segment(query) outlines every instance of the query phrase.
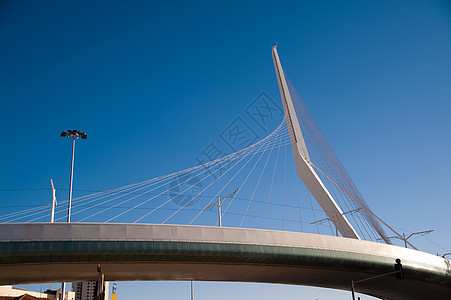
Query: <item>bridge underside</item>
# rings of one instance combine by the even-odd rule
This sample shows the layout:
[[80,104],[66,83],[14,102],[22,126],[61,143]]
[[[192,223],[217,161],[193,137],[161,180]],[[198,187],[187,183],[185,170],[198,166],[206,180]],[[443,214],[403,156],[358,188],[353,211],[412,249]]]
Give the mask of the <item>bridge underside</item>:
[[306,285],[350,290],[350,282],[393,271],[394,259],[401,258],[406,280],[397,280],[391,275],[356,285],[356,291],[386,299],[446,299],[451,293],[451,267],[448,260],[429,254],[394,246],[345,238],[298,233],[245,229],[166,225],[89,224],[0,224],[0,284],[8,284],[97,280],[96,266],[100,263],[107,280],[114,281],[147,280],[188,280],[256,282]]
[[[164,280],[180,280],[246,282],[289,284],[313,286],[340,289],[350,291],[350,282],[355,279],[364,278],[376,275],[372,273],[358,272],[353,271],[270,265],[241,265],[224,263],[160,263],[139,262],[135,263],[103,263],[102,268],[106,275],[106,281],[120,281],[143,280],[147,281]],[[1,268],[4,275],[22,273],[14,278],[7,276],[1,276],[1,280],[16,280],[16,282],[6,281],[10,284],[50,282],[97,280],[96,264],[49,264],[21,266],[5,266]],[[356,285],[356,291],[385,299],[446,299],[450,294],[450,288],[414,280],[407,279],[403,281],[398,281],[392,276]]]

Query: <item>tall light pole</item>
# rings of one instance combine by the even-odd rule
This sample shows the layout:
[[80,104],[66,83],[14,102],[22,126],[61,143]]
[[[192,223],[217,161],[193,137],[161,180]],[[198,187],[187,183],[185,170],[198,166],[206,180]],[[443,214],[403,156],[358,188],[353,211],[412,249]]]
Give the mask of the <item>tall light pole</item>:
[[74,160],[75,140],[79,138],[80,137],[83,139],[87,139],[87,134],[81,131],[71,130],[67,130],[69,131],[63,131],[60,135],[61,137],[65,137],[72,138],[72,147],[71,168],[70,181],[69,194],[68,207],[67,220],[68,224],[70,222],[71,210],[72,191],[73,181],[73,174]]
[[[68,224],[70,222],[71,210],[72,191],[73,181],[73,176],[74,158],[75,144],[75,140],[81,137],[83,139],[87,139],[87,134],[81,131],[73,130],[66,130],[68,131],[63,131],[60,135],[61,137],[65,137],[72,138],[72,146],[71,167],[70,181],[69,194],[68,207],[67,220]],[[64,300],[65,294],[65,282],[62,282],[61,293],[61,300]]]

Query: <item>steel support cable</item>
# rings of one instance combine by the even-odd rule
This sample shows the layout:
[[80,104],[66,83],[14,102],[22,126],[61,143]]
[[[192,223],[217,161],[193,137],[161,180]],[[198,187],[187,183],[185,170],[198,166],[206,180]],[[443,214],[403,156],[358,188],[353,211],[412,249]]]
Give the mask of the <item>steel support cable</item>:
[[[210,205],[218,196],[230,183],[243,169],[252,159],[257,153],[254,153],[246,162],[234,175],[223,187],[210,201],[195,217],[194,220],[193,218],[189,224],[189,225],[201,214],[203,210]],[[170,216],[170,217],[163,222],[163,223],[165,222],[173,216]],[[189,200],[192,201],[193,199]],[[178,212],[177,210],[176,214]]]
[[[250,198],[242,197],[236,197],[235,199],[239,200],[240,201],[246,201],[246,203],[249,202]],[[197,196],[200,198],[208,198],[210,199],[215,196],[211,194],[209,195],[203,195]],[[299,206],[297,206],[286,204],[286,207],[289,208],[296,208]],[[270,205],[282,206],[283,204],[274,203],[270,203]],[[263,203],[267,204],[266,203],[266,201],[262,201],[254,200],[254,202]],[[120,208],[124,208],[127,209],[133,207],[131,206],[123,206]],[[155,193],[151,195],[157,195],[159,194]],[[106,207],[108,206],[104,206],[102,207]],[[139,208],[142,209],[144,208]],[[303,208],[305,208],[304,206]]]
[[312,212],[313,214],[314,220],[315,226],[316,224],[317,233],[320,234],[319,227],[318,228],[318,224],[319,226],[318,221],[316,217],[315,210],[313,207],[313,202],[311,198],[312,198],[312,196],[309,190],[307,188],[307,191],[309,198],[310,203]]
[[[78,203],[82,201],[85,203],[73,206],[74,208],[81,205],[85,205],[102,199],[118,193],[124,193],[124,190],[135,188],[148,183],[155,182],[145,187],[148,187],[157,183],[156,181],[160,179],[170,178],[180,173],[188,171],[187,170],[184,170],[170,174],[165,175],[155,178],[141,182],[113,189],[107,191],[103,191],[88,195],[76,198],[72,201],[75,203]],[[28,212],[35,211],[39,211],[31,215],[45,213],[49,206],[42,206],[37,208],[33,208],[23,211],[10,214],[6,216],[1,217],[1,219],[7,219],[19,215],[26,215],[25,217],[29,217],[31,216]],[[48,212],[47,214],[31,220],[32,221],[39,219],[44,218],[50,215]],[[86,201],[101,194],[105,196],[90,201]],[[55,213],[58,214],[64,212],[65,208],[57,209]],[[12,220],[6,222],[12,222],[24,218],[24,217],[20,217]],[[196,169],[202,166],[197,166],[189,169]],[[66,201],[61,202],[61,204],[67,203],[67,199]],[[136,190],[141,190],[140,188]],[[58,218],[58,220],[62,218]]]
[[[238,198],[234,198],[238,201],[242,201],[248,203],[250,199],[249,198],[245,198],[237,197]],[[268,205],[272,206],[276,206],[281,207],[284,205],[280,203],[271,203]],[[138,209],[143,210],[156,208],[152,206],[148,206],[150,207],[141,207],[136,209]],[[292,205],[286,204],[286,207],[289,208],[297,209],[299,207]],[[261,201],[255,200],[252,202],[265,204],[268,202],[264,201]],[[126,205],[124,206],[116,207],[118,208],[127,209],[131,207]],[[197,196],[211,199],[214,196],[211,195],[207,196]],[[110,206],[104,205],[106,206],[102,206],[99,208],[105,208]],[[303,209],[310,209],[307,207],[300,207]],[[317,211],[324,211],[321,209],[314,209]],[[165,209],[168,210],[176,210],[176,208],[172,208],[174,209]],[[196,212],[199,209],[195,209]]]
[[[333,163],[331,160],[331,154],[327,155],[323,154],[328,149],[327,145],[323,145],[320,143],[318,143],[317,147],[320,148],[319,153],[323,158],[322,165],[338,178],[338,180],[342,181],[342,177],[338,175],[335,169]],[[327,182],[329,187],[333,192],[337,200],[342,199],[348,211],[358,208],[355,204],[349,201],[346,201],[348,197],[340,190],[335,186],[331,185]],[[365,231],[369,238],[372,237],[365,226],[365,222],[364,222],[359,218],[356,219],[354,214],[351,215],[360,232],[365,236]],[[362,230],[359,225],[359,221],[365,230],[366,231]],[[341,197],[336,196],[335,189]],[[348,202],[351,206],[351,209],[348,204]]]
[[[338,175],[334,168],[335,164],[333,163],[331,159],[334,155],[334,154],[330,152],[331,148],[328,144],[319,142],[319,139],[311,138],[314,142],[311,142],[317,150],[316,150],[319,156],[321,164],[340,180],[342,180],[342,177]],[[329,182],[326,181],[326,183],[336,199],[339,200],[341,199],[345,201],[339,201],[346,206],[347,212],[357,208],[355,204],[349,201],[346,201],[347,197],[343,194],[344,193],[335,186],[331,186]],[[354,220],[354,224],[356,224],[358,229],[361,234],[365,237],[365,232],[369,239],[371,239],[371,235],[367,228],[366,224],[360,218],[356,218],[354,214],[351,214],[352,219]],[[341,197],[338,197],[335,191],[336,190]],[[359,223],[361,224],[364,230],[360,227]],[[308,134],[313,134],[310,130]],[[351,206],[351,209],[348,204],[348,202]],[[325,154],[328,153],[328,155]]]
[[[317,132],[314,136],[318,137],[315,140],[320,144],[328,155],[327,155],[329,163],[335,171],[335,173],[342,185],[347,186],[349,190],[353,191],[356,195],[357,198],[362,198],[360,201],[368,206],[365,202],[354,184],[331,147],[319,129],[317,125],[314,121],[305,105],[297,94],[299,98],[299,102],[301,109],[303,113],[309,115],[311,120],[310,122],[306,122],[306,126],[312,129],[311,132]],[[364,229],[369,228],[373,235],[374,236],[381,236],[386,234],[375,229],[380,227],[374,220],[375,219],[370,218],[361,211],[360,214],[362,214],[363,218],[366,222],[362,222]],[[354,208],[356,204],[355,202],[350,202]],[[372,235],[367,231],[370,237]],[[340,172],[341,176],[338,174]],[[348,199],[346,197],[345,201]],[[376,235],[373,233],[376,232]]]
[[[220,163],[229,159],[234,154],[227,156],[205,164],[193,167],[176,172],[158,177],[157,178],[148,180],[149,181],[161,179],[163,179],[157,183],[161,184],[160,185],[153,189],[149,191],[145,192],[139,195],[141,196],[148,193],[149,192],[157,189],[167,184],[167,181],[171,180],[176,176],[180,175],[182,173],[186,173],[194,171],[197,169],[204,168],[203,172],[201,174],[208,171],[208,169],[217,165],[217,163]],[[127,193],[127,194],[105,201],[94,206],[92,207],[97,207],[97,206],[117,199],[121,197],[123,197],[132,193]],[[143,188],[138,189],[133,191],[134,193],[138,190],[142,190]],[[194,176],[198,176],[200,174],[197,174]],[[145,188],[150,186],[148,186],[144,187]],[[207,167],[208,167],[206,170],[205,168]],[[188,181],[189,179],[185,180]],[[180,183],[183,184],[184,182]],[[97,200],[94,201],[98,201],[98,198]],[[86,208],[85,210],[82,211],[86,211]]]
[[[34,207],[29,209],[22,210],[18,212],[14,212],[6,215],[1,216],[0,219],[7,219],[12,217],[16,217],[19,215],[27,215],[24,217],[29,217],[29,216],[38,214],[46,212],[44,211],[51,207],[50,205],[39,205],[38,207]],[[64,204],[67,203],[67,200],[63,200],[65,201],[60,201],[60,204]],[[7,223],[16,220],[24,218],[22,217],[9,221],[4,223]],[[49,214],[38,218],[43,218],[51,214]],[[60,210],[55,212],[58,213],[62,211]],[[35,212],[35,213],[30,215],[31,212]]]
[[[270,153],[269,153],[264,165],[262,172],[261,172],[258,180],[256,185],[254,189],[250,200],[244,214],[242,219],[240,223],[240,227],[241,227],[252,202],[256,192],[258,188],[262,177],[266,169],[267,164],[271,156],[274,149],[274,145],[276,144],[276,139],[274,139],[274,143],[272,147],[270,149]],[[226,208],[226,212],[227,211],[230,205]]]
[[[44,210],[30,214],[27,214],[17,218],[3,222],[4,223],[10,223],[23,219],[27,218],[31,216],[41,215],[41,216],[37,218],[32,220],[32,221],[35,220],[42,219],[47,217],[50,216],[50,212],[49,214],[47,210]],[[27,221],[24,223],[28,223],[31,221]],[[43,214],[45,215],[42,215]]]
[[[369,212],[382,223],[393,232],[400,238],[404,238],[401,235],[390,226],[386,223],[373,212],[359,201],[359,200],[356,199],[349,193],[331,178],[315,165],[312,163],[311,162],[312,166],[313,166],[317,169],[333,182],[346,193],[363,207]],[[406,243],[410,245],[413,249],[418,250],[417,248],[413,246],[410,242],[406,241]]]
[[[305,187],[306,189],[308,194],[311,208],[314,219],[314,224],[316,225],[317,233],[320,234],[319,223],[313,206],[313,202],[312,199],[313,195],[307,187],[306,185]],[[308,140],[304,141],[307,142],[306,147],[309,145],[309,141],[311,138],[309,134],[309,129],[308,131],[305,127],[303,130],[304,133],[304,137]],[[318,211],[325,213],[327,217],[329,212],[325,210],[320,206],[321,208],[322,209]],[[318,194],[318,188],[315,184],[314,188],[317,194]],[[300,121],[304,120],[304,119],[301,114]],[[319,204],[318,200],[315,202]],[[310,151],[316,149],[310,149]],[[299,125],[302,126],[302,124]],[[314,153],[316,153],[315,150]]]
[[[16,216],[25,214],[27,215],[32,212],[39,210],[47,209],[51,207],[51,205],[50,204],[46,204],[44,205],[37,205],[30,208],[19,210],[21,211],[17,211],[5,214],[0,216],[0,220],[11,218]],[[25,207],[23,206],[10,206],[13,207]],[[50,188],[49,188],[45,190],[50,190]],[[8,206],[3,206],[6,207]]]
[[[238,201],[245,201],[247,204],[250,200],[250,198],[240,197],[239,197],[234,198]],[[197,197],[208,198],[210,199],[215,196],[212,195],[202,195]],[[286,207],[289,208],[297,209],[299,207],[298,206],[286,204]],[[271,206],[277,206],[282,207],[283,205],[284,204],[276,203],[270,203]],[[265,201],[253,200],[253,202],[265,204],[268,203]],[[129,208],[133,206],[121,206],[120,208],[128,209]],[[152,208],[154,207],[142,207],[138,209],[147,209]],[[309,209],[311,208],[305,207],[300,207],[303,209]],[[324,211],[321,209],[314,209],[317,211]],[[107,206],[101,206],[104,207],[109,207]],[[156,195],[158,194],[154,194],[152,195]]]
[[[208,168],[203,169],[205,170],[198,174],[190,174],[191,176],[189,177],[185,180],[181,182],[178,181],[178,184],[157,194],[153,197],[149,198],[146,200],[142,202],[121,213],[116,215],[112,218],[108,219],[105,223],[109,222],[118,217],[135,209],[156,198],[166,193],[175,188],[176,188],[189,181],[193,178],[198,176],[209,171],[210,168],[215,167],[218,165],[209,164]],[[220,160],[216,163],[229,162],[226,160]],[[133,198],[128,200],[120,203],[118,205],[122,204],[131,200],[133,200]],[[185,174],[189,174],[189,171],[187,172],[183,172],[182,175]],[[167,181],[165,184],[160,186],[161,187],[167,184]],[[104,210],[99,213],[105,212],[107,210]],[[209,176],[205,177],[201,181],[208,177]],[[110,208],[113,208],[117,206],[117,205],[114,206]]]
[[[22,211],[10,213],[1,217],[0,216],[0,220],[10,219],[13,218],[12,220],[8,220],[1,223],[7,223],[24,218],[31,215],[29,214],[31,213],[38,214],[43,212],[47,210],[52,206],[49,205],[42,205],[38,207],[35,207]],[[18,216],[22,216],[23,217],[18,217]]]
[[[309,130],[305,130],[310,141],[311,141],[311,145],[314,147],[313,149],[317,155],[318,160],[320,161],[322,165],[329,169],[329,164],[326,157],[323,152],[320,148],[321,146],[317,144],[316,140],[315,138],[311,136],[311,132]],[[335,191],[335,187],[333,187],[328,183],[330,182],[325,181],[325,185],[327,185],[328,189],[332,194],[332,197],[337,201],[344,198],[338,196]],[[359,232],[363,233],[363,232],[360,227],[358,222],[357,222],[354,217],[354,221],[357,226],[359,230]],[[349,208],[348,204],[344,201],[339,201],[345,203],[341,203],[345,205],[347,211],[353,210]],[[330,221],[334,223],[334,226],[336,226],[334,219]],[[339,190],[338,193],[340,193]]]
[[444,251],[447,251],[447,249],[445,249],[445,248],[434,241],[426,236],[427,235],[421,235],[421,236],[430,242],[434,244],[440,248]]
[[[375,242],[380,238],[384,239],[385,234],[378,223],[369,215],[363,209],[355,213],[359,214],[361,219],[365,220],[364,225],[371,233]],[[334,163],[338,170],[343,170],[339,173],[343,174],[341,178],[344,178],[344,187],[352,194],[354,194],[357,199],[367,206],[369,205],[364,201],[363,197],[358,190],[355,185],[347,174],[340,165],[339,161]],[[389,242],[389,240],[385,240],[385,242]],[[343,183],[343,180],[339,181]]]
[[[176,188],[189,181],[194,177],[196,177],[204,173],[208,172],[210,168],[218,166],[216,165],[210,164],[209,167],[199,174],[193,175],[189,177],[185,180],[170,188],[165,190],[158,194],[153,197],[150,198],[145,201],[141,202],[128,210],[116,215],[112,218],[111,218],[104,222],[107,223],[120,216],[130,211],[135,209],[148,202],[162,195],[167,193],[175,188]],[[129,201],[133,199],[129,199],[122,202],[116,205],[102,211],[96,214],[102,213],[119,205]],[[218,164],[219,163],[223,163],[224,162],[229,163],[229,161],[225,160],[219,160]],[[201,182],[213,174],[209,174],[211,175],[205,177],[201,180],[197,182],[196,183],[196,184],[200,182]],[[177,195],[168,200],[169,201],[184,192],[184,190]],[[164,183],[166,184],[160,186],[160,187],[165,185],[168,183]],[[230,160],[233,161],[234,159]]]
[[[158,178],[145,181],[138,183],[112,189],[111,190],[103,191],[81,197],[75,198],[73,202],[78,204],[71,206],[74,208],[87,205],[87,204],[98,201],[111,196],[118,193],[124,193],[124,191],[132,189],[138,186],[142,186],[150,181],[155,180],[162,178],[163,177],[158,177]],[[130,192],[121,195],[116,198],[125,196],[129,194],[148,187],[150,186],[145,186],[141,188],[133,190]],[[62,208],[55,211],[55,215],[66,211],[64,205],[60,205]],[[30,222],[40,219],[49,215],[50,214],[36,218],[29,221]],[[56,219],[56,221],[65,218],[65,216]],[[67,200],[59,203],[63,204],[67,203]],[[101,195],[103,196],[96,198],[93,197]],[[84,211],[94,206],[90,206],[90,207],[82,211]],[[78,213],[72,213],[73,216]],[[151,185],[156,184],[155,182]]]
[[[270,143],[267,143],[266,147],[265,148],[261,153],[257,161],[254,165],[241,185],[238,190],[237,193],[235,193],[225,210],[222,212],[222,216],[224,216],[230,206],[234,201],[234,200],[240,192],[242,189],[242,188],[247,181],[250,176],[253,172],[255,168],[258,164],[266,151],[268,151],[269,146],[270,148]],[[283,123],[283,120],[280,126],[279,124],[278,130],[280,127]],[[277,131],[280,132],[281,132],[281,134],[285,133],[282,131]],[[274,138],[274,142],[276,140],[277,136]],[[252,200],[252,197],[251,200],[249,201],[249,205]],[[272,148],[271,151],[272,153]],[[241,228],[241,223],[240,226]]]
[[[306,123],[304,124],[310,124],[308,123],[314,124],[314,119],[310,116],[312,115],[305,115],[304,112],[308,112],[308,110],[305,105],[302,101],[299,95],[293,85],[292,85],[290,81],[288,86],[293,96],[293,99],[297,105],[297,110],[301,115],[299,119],[301,121],[299,125],[303,128],[303,132],[308,134],[310,130],[307,128],[310,126],[302,126],[302,122]],[[316,221],[316,215],[314,212],[313,208],[313,204],[311,200],[310,194],[309,192],[309,197],[313,212],[315,220],[315,224],[317,224]],[[317,225],[317,230],[319,234],[319,229]]]
[[[373,236],[373,241],[377,241],[378,236],[382,237],[382,234],[378,233],[376,237],[373,230],[375,230],[374,226],[367,217],[363,215],[363,219],[358,218],[358,219],[362,224],[371,240],[371,236]],[[336,174],[335,175],[340,183],[336,182],[342,187],[344,186],[342,184],[346,184],[345,186],[348,186],[346,197],[347,198],[349,197],[348,193],[351,194],[348,190],[350,187],[349,182],[350,178],[344,182],[343,181],[343,177],[338,175],[332,169],[332,174]],[[338,166],[336,161],[334,162],[330,162],[330,165],[334,166]],[[329,156],[333,157],[334,155],[333,150],[329,150],[333,153]],[[354,201],[352,202],[354,206],[359,204]],[[342,194],[344,189],[343,187],[343,191],[341,188],[339,190]],[[344,178],[349,178],[349,176],[344,176]],[[360,201],[366,205],[367,204],[362,201],[360,199]],[[351,199],[347,201],[350,201],[354,199],[350,198],[348,198]],[[339,172],[343,175],[343,171]],[[352,216],[355,220],[353,213]],[[362,219],[364,220],[367,222],[363,222]],[[370,232],[367,232],[369,228]],[[360,229],[362,233],[364,232]],[[339,168],[341,169],[343,170],[343,168]],[[337,188],[337,186],[334,187]]]
[[[241,171],[248,163],[258,152],[257,150],[252,156],[230,180],[223,187],[201,211],[193,218],[189,224],[190,226],[197,218],[212,202],[229,184]],[[281,125],[279,125],[279,127],[269,135],[265,138],[266,142],[259,146],[259,149],[263,148],[261,147],[265,147],[267,148],[270,143],[267,141],[273,139],[273,137],[277,132]],[[249,176],[248,174],[248,176],[241,186],[240,189],[246,181]],[[173,216],[170,216],[169,218],[163,222],[163,223],[167,221],[167,220]],[[263,154],[265,152],[262,152],[262,156]],[[252,168],[251,173],[252,171],[254,168]],[[256,163],[254,166],[255,167]]]
[[[166,190],[155,196],[150,198],[145,201],[140,203],[134,207],[106,221],[107,222],[111,221],[119,216],[136,208],[166,193],[170,190],[175,188],[190,180],[194,177],[198,176],[201,174],[208,172],[210,168],[217,167],[218,164],[223,163],[229,163],[242,155],[246,155],[246,149],[251,148],[249,147],[247,148],[232,154],[208,163],[187,169],[175,173],[168,179],[172,179],[173,177],[182,173],[188,173],[193,170],[203,167],[204,171],[198,174],[196,174],[187,179],[168,190]],[[131,198],[109,208],[113,208],[128,201],[132,200]],[[151,190],[152,191],[163,186],[168,183],[164,183],[158,187]],[[109,209],[107,209],[95,214],[96,215],[104,212]],[[201,180],[201,181],[208,177],[208,176]],[[134,200],[137,197],[133,197]],[[92,215],[88,217],[92,217]]]
[[[264,139],[261,141],[266,140],[266,142],[261,145],[258,149],[260,149],[264,146],[262,145],[269,145],[271,143],[267,141],[272,141],[281,127],[283,123],[283,119],[281,123],[282,124],[280,124],[276,130],[275,130]],[[213,199],[201,210],[200,211],[190,222],[189,225],[191,225],[200,215],[210,204],[211,206],[212,201],[217,197],[220,192],[218,194],[211,198]],[[227,208],[221,216],[225,213],[230,205],[233,201],[237,195],[237,193],[236,193],[233,198],[232,200],[227,207]],[[238,191],[239,194],[239,192],[242,186],[242,184]],[[256,151],[256,152],[253,156],[257,153],[259,153],[259,151]],[[263,151],[262,154],[263,156],[263,153],[266,151]],[[266,146],[265,150],[268,147]],[[236,176],[235,174],[234,178]]]
[[123,193],[125,189],[126,190],[130,190],[130,189],[142,187],[143,185],[147,185],[144,187],[150,187],[163,181],[171,178],[179,174],[179,173],[185,171],[183,170],[181,171],[161,176],[144,181],[116,188],[110,190],[102,191],[92,194],[77,198],[74,200],[79,201],[80,198],[87,197],[91,197],[97,195],[104,194],[106,194],[111,195],[109,194]]
[[[282,207],[283,205],[284,204],[276,203],[269,203],[270,206],[275,206]],[[262,201],[253,199],[255,200],[252,201],[256,203],[267,204],[267,201]],[[299,206],[291,205],[287,204],[286,207],[289,208],[297,209],[298,207]],[[312,210],[312,208],[311,207],[301,206],[301,209],[308,210]],[[320,212],[326,212],[322,209],[318,208],[313,208],[313,210]],[[237,200],[249,202],[249,199],[240,198],[236,198]]]
[[[283,118],[283,119],[277,130],[277,135],[274,136],[271,147],[269,147],[270,145],[263,150],[263,152],[267,152],[268,151],[270,152],[266,160],[263,170],[260,175],[256,186],[254,190],[251,198],[249,202],[248,201],[248,206],[246,210],[247,211],[252,201],[259,183],[266,167],[268,161],[274,149],[274,148],[284,146],[280,142],[281,139],[289,140],[289,137],[286,137],[287,131],[285,118]],[[225,213],[229,207],[231,203],[229,205],[224,212]],[[236,194],[234,198],[237,196]],[[260,156],[259,161],[261,158]]]
[[[322,149],[324,149],[319,141],[313,137],[312,139],[318,154],[320,158],[319,158],[322,164],[326,166],[328,166],[327,157],[324,153]],[[327,219],[327,225],[329,225],[330,231],[332,235],[334,235],[339,232],[336,225],[331,219]],[[327,185],[328,189],[328,190],[332,191],[332,196],[335,200],[339,201],[343,198],[337,196],[334,186],[330,186],[329,182],[325,181],[325,185]],[[351,211],[350,210],[348,206],[347,203],[345,203],[347,211]],[[358,227],[360,232],[362,231],[361,230],[357,222],[357,227]],[[333,224],[335,228],[335,233],[333,227],[332,229],[332,224]]]
[[[195,198],[202,193],[219,180],[227,173],[242,161],[248,155],[238,156],[237,158],[241,157],[241,159],[237,162],[230,168],[224,173],[222,174],[201,191],[192,198],[175,212],[175,213],[168,217],[163,223],[170,219],[174,215],[180,211],[182,209],[189,203],[195,199],[193,198]],[[163,203],[160,207],[168,203],[170,201],[168,200],[167,202]],[[188,188],[183,191],[178,194],[180,194],[186,191],[191,188]],[[219,169],[215,171],[215,172],[219,171]],[[149,214],[153,212],[153,211],[149,213]],[[169,199],[172,200],[172,199],[173,198]],[[214,196],[213,199],[215,198]]]
[[[170,219],[182,209],[189,203],[195,199],[201,193],[206,190],[222,177],[226,174],[236,165],[242,161],[246,156],[245,156],[241,159],[235,164],[232,168],[228,169],[225,173],[220,176],[214,181],[211,183],[203,190],[197,194],[174,213],[162,222],[162,224],[163,224]],[[254,153],[240,169],[235,174],[219,192],[213,197],[212,198],[209,203],[211,203],[226,186],[236,177],[247,164],[255,155],[257,153]],[[199,213],[199,215],[202,211],[202,209]]]
[[[324,181],[325,184],[332,193],[334,198],[343,206],[346,208],[346,211],[351,211],[356,208],[354,203],[347,201],[347,196],[343,195],[342,191],[337,189],[336,186],[331,185],[329,181]],[[318,150],[317,151],[322,165],[331,172],[335,174],[335,172],[332,167],[332,163],[330,160],[330,155],[326,155],[326,150],[320,142],[315,138],[315,146]],[[358,218],[356,219],[355,215],[351,213],[350,217],[354,220],[354,224],[357,226],[358,230],[364,239],[368,235],[369,239],[371,236],[367,230],[365,226],[365,222]],[[363,229],[359,226],[362,225]],[[337,174],[336,176],[340,178]]]
[[[311,135],[318,137],[313,140],[317,141],[314,144],[318,143],[320,146],[317,147],[322,147],[323,144],[327,146],[325,147],[331,149],[327,142],[324,137],[321,133],[313,118],[310,114],[307,108],[301,99],[295,88],[291,84],[290,88],[295,96],[294,99],[296,102],[298,108],[301,113],[302,117],[300,119],[304,121],[304,127]],[[364,222],[359,219],[356,223],[359,227],[359,221],[361,222],[367,233],[371,236],[367,230]],[[313,133],[314,131],[318,133],[315,135]],[[363,234],[365,232],[360,229]],[[344,198],[345,202],[346,205],[346,198]],[[319,141],[324,140],[323,143]],[[353,216],[354,220],[356,218]]]
[[293,168],[294,174],[295,174],[293,178],[294,178],[295,183],[296,195],[298,206],[299,215],[299,219],[301,230],[301,232],[304,232],[302,223],[301,208],[300,200],[299,196],[298,187],[298,179],[299,177],[297,173],[296,168]]
[[267,200],[267,205],[265,211],[265,217],[263,221],[262,228],[264,228],[269,205],[272,189],[273,184],[274,180],[274,178],[277,166],[280,149],[281,148],[278,148],[276,158],[273,174],[271,183],[270,188],[270,189]]
[[[119,205],[127,202],[142,196],[150,192],[160,188],[167,184],[168,183],[164,181],[170,180],[172,177],[167,177],[169,178],[165,178],[159,182],[158,181],[159,185],[150,190],[146,190],[146,191],[131,198],[125,200],[115,205],[96,213],[90,215],[77,221],[78,222],[80,222],[99,214]],[[136,191],[142,190],[147,188],[150,186],[145,186],[138,189],[136,189],[131,192],[124,194],[120,194],[120,195],[96,204],[92,206],[80,210],[76,212],[72,213],[72,215],[76,215],[83,212],[91,209],[91,210],[101,205],[124,197],[132,193],[136,193]],[[107,197],[107,196],[94,200],[93,200],[88,203],[91,203],[95,201],[98,201]]]
[[283,221],[282,228],[284,232],[285,230],[285,211],[286,193],[286,157],[287,155],[286,146],[285,144],[284,151],[284,180],[283,197]]
[[[249,218],[263,219],[264,217],[265,216],[249,214],[248,215]],[[266,218],[267,220],[271,220],[282,221],[282,218],[272,217],[267,216]],[[242,216],[243,214],[244,213],[237,212],[229,212],[227,213],[231,215]],[[298,220],[290,219],[286,219],[286,222],[289,222],[297,224],[298,222]],[[326,228],[329,229],[329,226],[323,224],[320,224],[318,225]],[[310,222],[302,222],[305,224],[310,224]],[[297,231],[292,231],[295,232]]]
[[[255,146],[260,144],[263,140],[246,148],[235,153],[236,154],[236,159],[240,158],[238,157],[243,157],[229,169],[226,172],[226,173],[231,169],[243,159],[248,155],[242,155],[240,154],[246,151],[244,150],[252,150]],[[170,201],[175,197],[173,197],[155,209],[143,216],[137,220],[134,221],[134,223],[138,222],[152,213],[161,207],[165,205]],[[188,187],[187,189],[186,189],[178,194],[177,196],[189,189]],[[211,176],[214,173],[220,170],[218,169],[207,177]],[[215,182],[225,174],[225,173],[213,182],[214,183]],[[211,184],[208,187],[203,189],[202,192],[206,190]],[[203,180],[206,178],[202,179]]]
[[[194,169],[202,167],[203,166],[198,166],[188,169],[179,171],[171,174],[165,175],[138,183],[133,184],[113,189],[107,191],[103,191],[93,194],[88,195],[74,199],[74,203],[83,201],[83,204],[75,205],[74,207],[101,200],[103,198],[111,196],[112,194],[121,193],[125,190],[134,188],[144,184],[150,183],[153,181],[155,182],[153,183],[147,186],[147,187],[157,183],[156,181],[160,179],[170,178],[175,176],[178,174]],[[104,194],[104,196],[100,198],[91,201],[86,201],[100,194]],[[26,212],[20,212],[17,214],[26,214],[26,218],[31,216]],[[66,210],[64,208],[56,211],[56,215],[57,214],[62,212]],[[44,206],[36,210],[44,210],[48,207]],[[46,214],[48,215],[41,216],[37,219],[43,218],[51,214]],[[39,212],[31,215],[35,215],[41,213],[45,213],[45,211]],[[22,218],[17,218],[13,220],[9,220],[9,222],[20,219]],[[63,205],[67,200],[60,203]],[[60,217],[56,220],[61,219]],[[32,221],[36,220],[35,218]],[[126,193],[129,194],[131,193]]]

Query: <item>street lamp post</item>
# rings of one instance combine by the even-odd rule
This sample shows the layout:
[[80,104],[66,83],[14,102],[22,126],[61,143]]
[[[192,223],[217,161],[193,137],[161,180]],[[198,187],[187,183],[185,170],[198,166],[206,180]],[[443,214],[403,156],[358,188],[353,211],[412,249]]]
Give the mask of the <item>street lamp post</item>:
[[70,183],[69,190],[68,211],[67,216],[67,220],[68,224],[70,222],[71,210],[72,191],[73,181],[73,176],[74,158],[75,144],[75,140],[79,138],[80,137],[83,139],[87,139],[87,134],[81,131],[71,130],[67,130],[69,131],[64,131],[59,135],[62,137],[67,137],[72,138],[72,147],[71,166]]
[[[72,146],[71,167],[70,181],[69,192],[68,209],[67,218],[67,222],[70,223],[71,209],[72,192],[73,180],[74,155],[75,147],[75,140],[81,137],[83,139],[87,139],[87,134],[81,131],[73,130],[66,130],[68,131],[64,131],[59,135],[62,137],[67,137],[72,138]],[[65,294],[65,282],[62,282],[61,293],[61,300],[64,300]]]

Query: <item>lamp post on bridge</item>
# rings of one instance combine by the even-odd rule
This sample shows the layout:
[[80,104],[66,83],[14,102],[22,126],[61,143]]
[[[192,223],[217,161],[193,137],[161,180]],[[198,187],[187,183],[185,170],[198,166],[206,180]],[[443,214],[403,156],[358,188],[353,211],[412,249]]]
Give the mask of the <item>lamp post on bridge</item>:
[[[81,131],[73,130],[66,130],[68,131],[63,131],[60,135],[61,137],[65,137],[72,138],[72,146],[71,167],[70,179],[69,194],[68,205],[67,222],[70,223],[71,209],[72,192],[73,180],[74,157],[75,145],[75,140],[81,137],[83,139],[87,139],[87,134]],[[61,300],[64,300],[65,296],[65,282],[62,282],[61,291]],[[52,185],[53,187],[53,182]]]
[[63,131],[60,135],[61,137],[65,137],[72,138],[72,151],[71,166],[70,183],[69,192],[68,209],[67,220],[68,224],[70,222],[71,206],[72,194],[73,176],[74,160],[75,140],[79,138],[80,137],[83,139],[87,139],[87,134],[81,131],[71,130],[67,130],[69,131]]

